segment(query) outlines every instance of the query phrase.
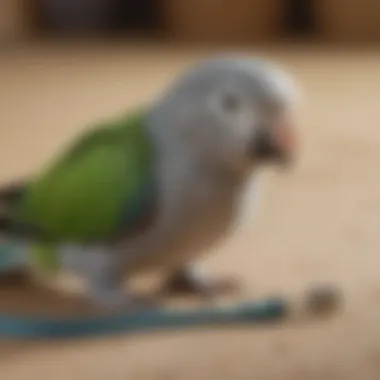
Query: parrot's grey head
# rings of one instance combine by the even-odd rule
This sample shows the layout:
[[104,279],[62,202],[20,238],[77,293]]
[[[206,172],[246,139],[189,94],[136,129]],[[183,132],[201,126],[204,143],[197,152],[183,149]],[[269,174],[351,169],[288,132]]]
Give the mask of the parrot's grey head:
[[295,146],[293,114],[293,106],[297,97],[296,87],[286,72],[265,61],[237,57],[224,57],[201,63],[180,77],[159,101],[154,113],[162,129],[171,131],[165,137],[183,140],[182,149],[188,150],[202,159],[206,163],[230,170],[243,171],[262,164],[273,162],[287,163],[291,161],[294,153]]

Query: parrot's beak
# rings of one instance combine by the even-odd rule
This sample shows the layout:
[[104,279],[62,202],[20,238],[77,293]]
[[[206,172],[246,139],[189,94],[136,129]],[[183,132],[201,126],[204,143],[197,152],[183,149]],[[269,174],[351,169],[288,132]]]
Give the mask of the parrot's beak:
[[293,162],[296,148],[296,141],[295,124],[290,116],[284,114],[275,121],[272,126],[263,126],[258,129],[253,139],[251,146],[251,150],[252,158],[261,162],[269,162],[278,163],[284,167],[288,167]]

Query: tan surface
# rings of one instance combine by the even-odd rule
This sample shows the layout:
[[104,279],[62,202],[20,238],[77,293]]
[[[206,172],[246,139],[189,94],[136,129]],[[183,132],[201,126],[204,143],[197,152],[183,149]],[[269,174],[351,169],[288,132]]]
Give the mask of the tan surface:
[[[380,53],[338,53],[315,51],[283,51],[271,51],[267,54],[288,65],[296,73],[308,96],[307,109],[303,116],[303,149],[298,166],[293,172],[283,176],[272,172],[268,173],[268,186],[256,224],[245,225],[211,260],[211,268],[216,272],[231,272],[242,277],[247,282],[247,293],[253,296],[279,291],[286,293],[301,290],[315,281],[337,282],[345,292],[347,302],[344,314],[325,323],[258,330],[214,330],[126,337],[70,343],[0,344],[0,377],[8,380],[29,378],[44,379],[183,379],[273,379],[378,380],[380,376],[380,277],[378,228],[380,220],[379,172],[380,144],[379,120]],[[5,180],[25,174],[42,163],[44,159],[83,125],[94,118],[108,115],[129,105],[138,104],[153,95],[172,77],[173,73],[199,54],[156,48],[124,48],[96,49],[33,49],[11,52],[0,56],[0,178]]]

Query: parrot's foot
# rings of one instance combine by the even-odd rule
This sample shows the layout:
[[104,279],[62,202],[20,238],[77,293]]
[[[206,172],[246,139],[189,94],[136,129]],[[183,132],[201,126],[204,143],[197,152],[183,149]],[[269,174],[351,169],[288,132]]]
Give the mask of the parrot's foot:
[[175,295],[191,295],[200,296],[203,298],[210,300],[215,299],[216,297],[234,294],[238,293],[240,289],[240,282],[236,279],[227,277],[217,278],[211,278],[201,275],[195,271],[181,271],[172,275],[165,283],[162,289],[162,294]]

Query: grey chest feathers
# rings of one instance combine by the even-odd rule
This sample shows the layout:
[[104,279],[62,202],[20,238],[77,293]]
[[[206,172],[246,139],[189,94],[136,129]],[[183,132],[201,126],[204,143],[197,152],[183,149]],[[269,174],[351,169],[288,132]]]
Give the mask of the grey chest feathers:
[[180,267],[198,258],[208,250],[212,245],[225,236],[236,223],[240,214],[241,197],[244,187],[244,183],[235,183],[218,178],[200,177],[189,176],[186,180],[172,182],[168,188],[163,188],[162,200],[163,208],[156,221],[157,225],[157,235],[154,237],[154,227],[150,237],[151,243],[149,252],[141,262],[142,269],[166,269]]

